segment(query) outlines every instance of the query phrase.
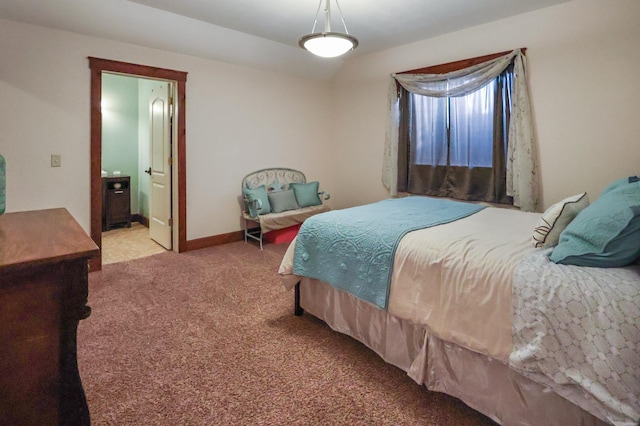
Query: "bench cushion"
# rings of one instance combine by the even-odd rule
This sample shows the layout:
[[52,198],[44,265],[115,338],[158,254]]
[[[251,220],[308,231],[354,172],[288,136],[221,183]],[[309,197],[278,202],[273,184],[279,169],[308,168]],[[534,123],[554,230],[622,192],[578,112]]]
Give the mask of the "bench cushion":
[[303,222],[307,218],[319,213],[328,211],[331,209],[326,205],[322,204],[320,205],[311,206],[293,210],[286,211],[279,213],[272,213],[260,215],[256,218],[251,217],[248,212],[243,212],[244,218],[251,221],[258,222],[258,219],[262,232],[265,233],[274,230],[286,228]]

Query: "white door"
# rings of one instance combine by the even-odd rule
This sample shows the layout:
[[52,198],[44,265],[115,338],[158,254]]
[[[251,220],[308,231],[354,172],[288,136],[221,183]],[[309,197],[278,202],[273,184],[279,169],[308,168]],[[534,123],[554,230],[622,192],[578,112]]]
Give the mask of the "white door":
[[170,83],[162,82],[152,90],[150,100],[150,167],[148,171],[151,179],[149,201],[149,237],[167,249],[172,249],[171,192],[171,128],[172,106],[170,102]]

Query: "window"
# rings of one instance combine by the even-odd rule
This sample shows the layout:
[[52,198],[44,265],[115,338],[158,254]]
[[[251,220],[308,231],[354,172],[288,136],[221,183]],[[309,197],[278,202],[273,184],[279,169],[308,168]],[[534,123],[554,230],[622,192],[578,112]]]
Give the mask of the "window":
[[[506,194],[506,154],[513,67],[509,66],[497,76],[471,92],[441,97],[428,96],[410,92],[400,87],[400,119],[398,159],[398,187],[400,191],[425,195],[449,197],[464,200],[512,203],[511,199]],[[437,83],[446,91],[447,81]]]
[[470,94],[459,97],[433,98],[409,92],[412,121],[410,125],[414,128],[415,148],[412,152],[414,164],[437,166],[444,166],[448,165],[464,167],[492,167],[494,121],[493,117],[495,80],[484,87]]
[[[402,192],[451,197],[466,200],[476,200],[509,203],[526,211],[537,211],[539,196],[539,175],[524,53],[526,49],[522,48],[391,75],[388,93],[388,115],[382,166],[382,183],[392,197]],[[415,93],[427,98],[419,98],[409,93]]]

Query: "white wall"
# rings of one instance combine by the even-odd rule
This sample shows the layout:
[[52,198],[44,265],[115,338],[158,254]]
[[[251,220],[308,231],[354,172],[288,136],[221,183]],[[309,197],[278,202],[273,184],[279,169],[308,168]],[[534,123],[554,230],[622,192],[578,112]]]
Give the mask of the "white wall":
[[[379,180],[386,118],[386,90],[390,73],[521,47],[528,48],[531,93],[539,143],[543,207],[569,195],[586,190],[593,200],[611,179],[640,172],[640,87],[634,79],[640,74],[640,2],[636,0],[575,0],[561,5],[374,54],[349,59],[334,81],[327,83],[58,31],[0,19],[0,151],[7,159],[7,211],[14,211],[65,206],[88,231],[90,220],[89,158],[90,154],[89,113],[90,74],[87,57],[92,56],[187,72],[187,236],[188,240],[240,230],[238,197],[241,178],[248,172],[267,166],[285,166],[299,169],[332,193],[332,207],[347,207],[388,197]],[[62,154],[62,168],[50,168],[51,153]]]
[[567,3],[363,57],[349,60],[332,83],[334,119],[332,140],[334,145],[337,173],[333,190],[336,206],[341,207],[379,200],[388,196],[380,182],[386,117],[386,100],[389,74],[522,47],[527,48],[530,91],[538,140],[543,208],[567,196],[586,190],[593,201],[608,183],[616,178],[640,173],[640,85],[637,80],[640,72],[640,0],[574,0]]
[[[238,66],[4,20],[0,20],[0,121],[0,151],[7,159],[7,212],[65,206],[88,232],[90,224],[90,124],[89,120],[90,74],[87,57],[92,56],[188,72],[186,105],[187,111],[187,240],[240,230],[238,197],[242,177],[247,173],[267,166],[285,166],[303,170],[310,179],[325,180],[333,171],[326,167],[330,153],[325,149],[329,116],[329,94],[324,83]],[[51,153],[62,154],[62,168],[50,168]]]

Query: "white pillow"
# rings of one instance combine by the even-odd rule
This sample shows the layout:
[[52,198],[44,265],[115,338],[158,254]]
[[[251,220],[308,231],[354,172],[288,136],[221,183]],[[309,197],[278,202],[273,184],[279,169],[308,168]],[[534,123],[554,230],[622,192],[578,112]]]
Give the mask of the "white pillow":
[[584,193],[568,197],[548,208],[538,222],[534,230],[532,238],[533,243],[536,248],[548,248],[557,245],[559,240],[560,235],[567,226],[577,215],[581,211],[589,205],[588,195],[585,191]]

